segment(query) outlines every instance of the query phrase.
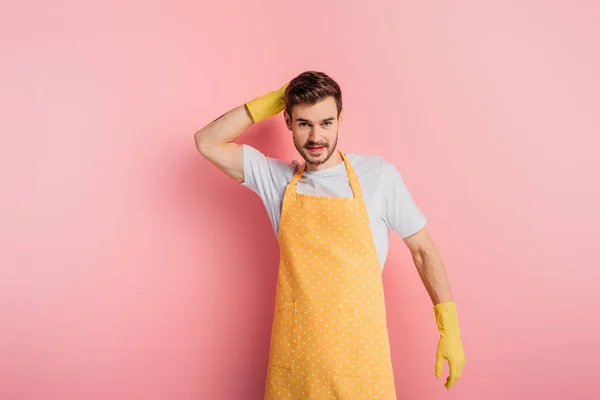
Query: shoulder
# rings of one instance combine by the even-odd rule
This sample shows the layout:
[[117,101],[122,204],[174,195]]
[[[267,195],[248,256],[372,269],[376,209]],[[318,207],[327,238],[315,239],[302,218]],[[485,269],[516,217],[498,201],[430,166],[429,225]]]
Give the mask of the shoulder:
[[375,155],[370,155],[355,153],[347,153],[346,156],[357,172],[358,175],[362,172],[374,172],[384,174],[388,174],[394,171],[397,171],[396,167],[390,162],[383,157]]
[[346,155],[353,166],[356,173],[362,183],[372,191],[383,194],[384,196],[405,191],[405,186],[403,178],[397,167],[391,162],[380,156],[351,153]]
[[288,161],[268,156],[256,148],[247,144],[243,144],[244,164],[244,168],[246,172],[251,172],[258,175],[269,176],[274,182],[283,183],[290,180],[297,168],[297,161]]

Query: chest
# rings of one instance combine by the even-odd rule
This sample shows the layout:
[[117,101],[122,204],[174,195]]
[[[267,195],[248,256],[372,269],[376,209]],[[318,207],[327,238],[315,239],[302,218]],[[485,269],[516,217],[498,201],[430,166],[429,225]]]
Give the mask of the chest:
[[[358,171],[357,175],[361,187],[368,218],[369,225],[375,238],[384,237],[388,236],[388,228],[385,219],[385,193],[381,184],[381,178],[376,172],[372,173]],[[314,196],[322,196],[333,197],[350,198],[354,195],[350,186],[348,177],[342,170],[342,173],[328,176],[304,176],[298,181],[297,188],[298,193]],[[325,218],[338,217],[332,215]]]

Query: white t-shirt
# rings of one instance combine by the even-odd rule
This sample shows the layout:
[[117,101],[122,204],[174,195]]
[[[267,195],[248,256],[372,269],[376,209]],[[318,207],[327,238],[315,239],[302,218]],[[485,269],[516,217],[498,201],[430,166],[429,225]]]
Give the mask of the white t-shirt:
[[[347,153],[347,157],[356,172],[365,200],[376,249],[382,269],[387,257],[389,242],[389,231],[393,230],[404,239],[423,228],[427,220],[414,201],[398,170],[390,163],[381,157]],[[265,205],[275,233],[278,231],[284,194],[287,185],[292,179],[300,164],[296,160],[289,163],[266,156],[256,148],[243,144],[244,181],[242,185],[249,188],[259,195]],[[342,161],[338,165],[317,171],[305,171],[297,185],[297,192],[319,196],[353,197],[345,165]]]

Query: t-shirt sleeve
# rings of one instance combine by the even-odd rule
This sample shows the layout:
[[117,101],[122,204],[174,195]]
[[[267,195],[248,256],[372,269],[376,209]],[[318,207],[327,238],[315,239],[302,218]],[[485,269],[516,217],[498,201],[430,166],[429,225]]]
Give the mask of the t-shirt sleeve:
[[257,149],[247,144],[243,144],[243,157],[244,179],[241,185],[247,187],[256,193],[262,200],[273,222],[279,213],[286,185],[291,178],[292,172],[288,164],[281,160],[269,157],[265,155]]
[[425,226],[427,219],[413,199],[401,175],[394,165],[390,163],[386,163],[384,169],[386,186],[385,201],[385,217],[386,223],[390,229],[396,232],[400,237],[405,238],[417,232]]

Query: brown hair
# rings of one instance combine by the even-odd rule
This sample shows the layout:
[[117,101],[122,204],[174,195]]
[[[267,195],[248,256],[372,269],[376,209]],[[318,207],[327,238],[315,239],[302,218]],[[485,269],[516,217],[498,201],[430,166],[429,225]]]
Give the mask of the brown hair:
[[342,95],[340,87],[333,79],[323,72],[311,71],[306,71],[291,80],[285,92],[286,111],[291,116],[291,111],[294,105],[303,103],[308,104],[314,104],[330,96],[334,97],[337,106],[338,118],[342,109]]

